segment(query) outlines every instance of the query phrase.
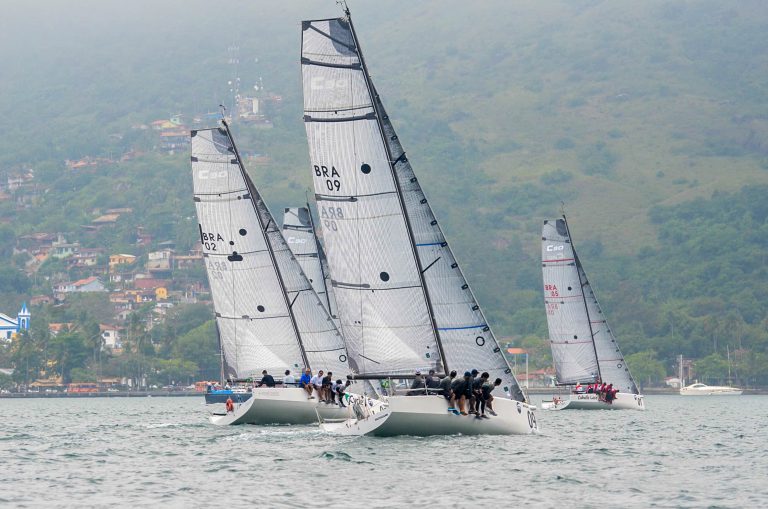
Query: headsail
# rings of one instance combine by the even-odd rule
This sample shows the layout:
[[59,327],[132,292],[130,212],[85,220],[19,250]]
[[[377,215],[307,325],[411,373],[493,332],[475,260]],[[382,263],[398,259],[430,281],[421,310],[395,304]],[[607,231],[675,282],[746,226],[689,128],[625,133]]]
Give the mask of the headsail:
[[614,388],[618,388],[621,392],[639,394],[639,391],[620,350],[618,343],[607,321],[588,280],[577,254],[576,261],[583,287],[583,291],[592,328],[596,353],[601,376],[603,381],[613,384]]
[[623,392],[638,394],[637,388],[596,298],[573,245],[566,220],[562,218],[552,221],[545,221],[542,233],[542,259],[545,301],[552,351],[559,383],[568,384],[600,380],[611,384]]
[[312,366],[345,375],[349,370],[343,339],[290,251],[266,205],[245,171],[225,123],[223,128],[199,130],[191,133],[193,183],[200,234],[228,376],[241,378],[258,375],[263,368],[279,374],[285,369]]
[[303,22],[302,55],[305,119],[317,201],[342,321],[350,353],[361,358],[364,373],[406,372],[429,367],[462,370],[477,368],[503,380],[503,388],[516,399],[524,400],[523,394],[446,241],[369,77],[349,17]]
[[283,226],[283,233],[288,245],[323,305],[339,327],[335,296],[332,290],[330,275],[325,254],[317,238],[311,213],[308,207],[292,207],[284,209]]

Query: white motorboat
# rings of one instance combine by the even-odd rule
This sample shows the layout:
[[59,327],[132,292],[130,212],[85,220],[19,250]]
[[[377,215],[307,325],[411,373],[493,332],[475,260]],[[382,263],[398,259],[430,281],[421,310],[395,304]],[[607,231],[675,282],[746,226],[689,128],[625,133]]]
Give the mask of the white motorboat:
[[684,396],[724,396],[728,395],[737,396],[742,394],[743,390],[739,388],[727,386],[709,386],[698,382],[684,387],[680,389],[680,394]]

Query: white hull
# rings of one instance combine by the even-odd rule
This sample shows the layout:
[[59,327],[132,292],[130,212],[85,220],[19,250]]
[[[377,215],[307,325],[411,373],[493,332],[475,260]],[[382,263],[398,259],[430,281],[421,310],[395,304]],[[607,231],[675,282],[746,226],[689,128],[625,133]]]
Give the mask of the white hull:
[[211,415],[210,420],[213,424],[220,425],[257,424],[312,424],[318,422],[318,414],[325,419],[342,419],[347,417],[347,410],[335,404],[320,403],[317,399],[308,399],[305,391],[300,388],[254,388],[251,398],[240,404],[236,404],[233,413]]
[[571,394],[569,399],[564,399],[557,402],[543,402],[542,408],[548,410],[564,410],[568,409],[572,410],[576,409],[581,410],[645,410],[644,400],[644,396],[626,393],[617,393],[616,399],[610,403],[605,402],[600,400],[598,394]]
[[685,387],[680,390],[680,394],[684,396],[737,396],[742,394],[744,390],[728,386],[708,386],[698,383]]
[[467,435],[479,435],[483,434],[498,435],[526,434],[537,433],[538,429],[533,406],[507,399],[497,398],[492,402],[497,416],[486,418],[478,418],[473,415],[463,416],[448,412],[449,404],[440,396],[428,396],[392,396],[374,404],[369,416],[363,419],[350,418],[341,423],[322,423],[321,427],[326,431],[346,435],[396,436],[403,435],[421,436],[462,434]]

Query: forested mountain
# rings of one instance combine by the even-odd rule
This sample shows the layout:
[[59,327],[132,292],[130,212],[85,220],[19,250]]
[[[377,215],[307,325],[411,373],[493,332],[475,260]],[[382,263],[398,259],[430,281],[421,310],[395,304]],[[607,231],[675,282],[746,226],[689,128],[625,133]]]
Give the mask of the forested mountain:
[[[711,379],[723,378],[725,350],[735,352],[737,375],[746,383],[768,383],[768,282],[766,258],[768,167],[768,10],[762,1],[505,1],[350,2],[371,73],[433,207],[474,290],[498,333],[534,351],[534,365],[548,364],[538,239],[542,220],[557,215],[564,204],[581,258],[623,348],[640,379],[675,373],[675,355],[703,359],[699,373]],[[19,236],[35,232],[62,232],[88,246],[130,253],[139,224],[158,240],[174,240],[178,250],[188,249],[197,238],[187,152],[160,153],[156,133],[136,127],[181,113],[187,120],[232,104],[232,81],[249,90],[262,79],[265,89],[282,97],[269,109],[272,130],[235,122],[233,126],[241,150],[266,155],[270,163],[248,168],[274,211],[304,202],[310,178],[301,102],[299,51],[300,19],[338,16],[340,11],[333,1],[249,2],[151,1],[62,3],[51,0],[7,4],[0,20],[0,180],[31,168],[40,193],[31,207],[20,206],[13,192],[0,202],[3,267],[0,271],[0,309],[11,312],[30,294],[50,292],[50,281],[18,275],[22,263],[11,254]],[[81,227],[95,218],[94,211],[122,207],[134,209],[113,227],[86,237]],[[88,172],[72,171],[64,162],[86,157],[116,160]]]

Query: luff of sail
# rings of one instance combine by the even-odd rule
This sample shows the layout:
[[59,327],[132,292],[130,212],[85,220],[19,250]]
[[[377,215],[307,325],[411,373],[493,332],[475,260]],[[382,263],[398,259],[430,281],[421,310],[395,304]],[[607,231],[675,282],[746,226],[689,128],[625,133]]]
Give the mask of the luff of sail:
[[[374,307],[364,302],[339,298],[339,308],[346,335],[347,312],[351,312],[353,325],[372,321],[396,331],[399,342],[422,346],[422,351],[441,354],[448,368],[461,371],[477,368],[503,380],[503,389],[517,400],[524,401],[522,392],[449,247],[369,77],[349,18],[303,22],[302,52],[305,122],[313,167],[313,179],[333,278],[364,275],[356,284],[366,284],[374,292],[402,291],[401,298],[389,298]],[[362,349],[369,344],[362,335],[348,335],[348,345],[356,344]],[[390,372],[398,367],[386,357],[381,364],[383,372]],[[408,328],[397,329],[398,317],[408,317]],[[386,336],[381,334],[373,340],[386,345]],[[352,260],[352,271],[344,267],[345,260]],[[408,314],[401,314],[403,303],[407,304]],[[343,287],[338,283],[337,296]]]
[[335,299],[332,289],[329,270],[324,252],[318,241],[310,211],[308,207],[292,207],[284,209],[283,224],[283,234],[288,245],[322,303],[338,327],[338,318]]
[[269,210],[245,171],[225,123],[224,128],[191,131],[193,186],[201,240],[228,377],[241,378],[258,375],[264,369],[280,374],[284,369],[314,366],[343,375],[349,371],[345,346],[342,337],[295,260]]

